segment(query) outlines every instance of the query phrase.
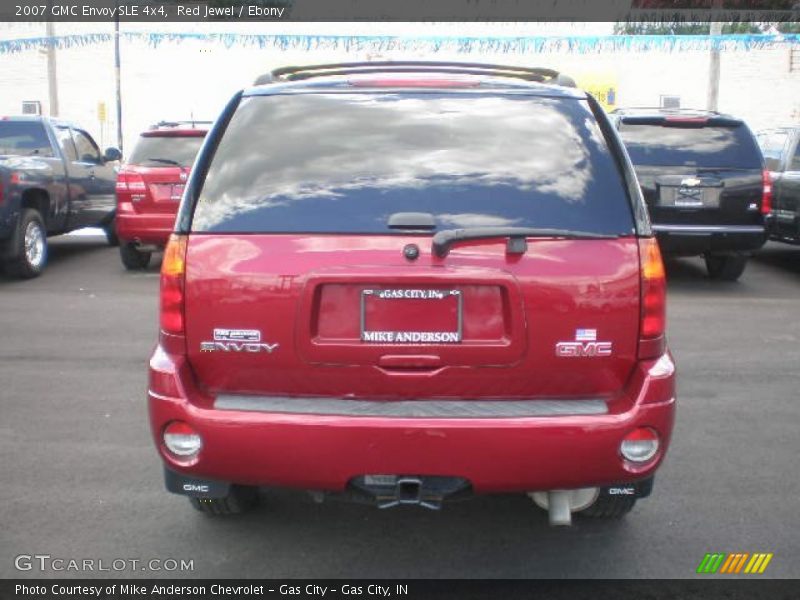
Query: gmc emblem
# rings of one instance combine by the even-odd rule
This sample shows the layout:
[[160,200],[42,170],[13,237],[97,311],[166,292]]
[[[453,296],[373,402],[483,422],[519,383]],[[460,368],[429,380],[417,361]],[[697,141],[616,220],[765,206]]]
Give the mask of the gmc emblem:
[[555,347],[556,355],[560,357],[604,357],[612,355],[612,342],[558,342]]
[[188,492],[192,492],[209,493],[209,486],[205,484],[200,484],[184,483],[182,487],[184,491]]

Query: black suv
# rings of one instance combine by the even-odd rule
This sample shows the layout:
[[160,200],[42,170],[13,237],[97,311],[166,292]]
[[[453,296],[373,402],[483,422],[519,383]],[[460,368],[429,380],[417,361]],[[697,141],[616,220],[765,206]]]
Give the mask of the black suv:
[[769,237],[776,240],[800,245],[800,127],[786,127],[762,131],[757,134],[758,142],[762,149],[773,184],[773,219],[770,223]]
[[662,251],[666,254],[690,256],[704,255],[710,278],[735,281],[743,273],[748,256],[766,242],[765,220],[770,211],[770,179],[754,136],[742,120],[715,112],[650,108],[615,109],[612,117],[625,143],[635,168]]

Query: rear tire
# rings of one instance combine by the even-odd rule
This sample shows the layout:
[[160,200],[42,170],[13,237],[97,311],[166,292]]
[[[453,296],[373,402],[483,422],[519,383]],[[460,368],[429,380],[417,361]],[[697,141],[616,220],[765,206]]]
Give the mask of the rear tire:
[[575,513],[578,516],[599,519],[620,519],[633,509],[636,503],[636,496],[618,495],[614,496],[604,493],[602,489],[594,503],[588,507]]
[[148,267],[151,257],[151,252],[145,252],[138,250],[135,244],[126,242],[119,245],[121,261],[127,270],[142,270]]
[[22,210],[17,226],[13,243],[16,257],[5,264],[6,272],[12,276],[27,279],[39,276],[42,272],[47,262],[48,248],[46,230],[41,215],[34,209],[27,208]]
[[708,272],[710,278],[723,281],[737,281],[742,274],[747,264],[748,257],[741,255],[717,255],[707,254],[705,258],[706,265]]
[[197,498],[193,497],[189,498],[192,507],[199,511],[209,516],[224,516],[245,513],[257,506],[259,499],[257,488],[244,486],[232,486],[229,495],[223,498]]

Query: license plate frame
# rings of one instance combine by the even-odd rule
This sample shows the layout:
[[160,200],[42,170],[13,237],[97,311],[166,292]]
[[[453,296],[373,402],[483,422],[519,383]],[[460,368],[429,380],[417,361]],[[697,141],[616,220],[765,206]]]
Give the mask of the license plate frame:
[[[453,289],[407,288],[388,288],[379,289],[370,288],[362,290],[360,298],[360,339],[362,343],[379,344],[421,345],[440,344],[460,344],[463,340],[463,327],[464,297],[461,290]],[[415,331],[410,329],[380,330],[371,330],[367,328],[368,309],[367,305],[369,300],[402,302],[407,301],[427,301],[440,302],[454,297],[456,301],[456,321],[454,330],[430,331]]]

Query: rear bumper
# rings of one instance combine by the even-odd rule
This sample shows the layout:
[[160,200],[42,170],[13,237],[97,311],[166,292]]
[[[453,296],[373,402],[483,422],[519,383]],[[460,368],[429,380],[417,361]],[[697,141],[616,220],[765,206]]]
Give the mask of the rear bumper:
[[138,213],[118,210],[116,220],[116,229],[118,237],[125,242],[132,242],[149,245],[166,246],[168,239],[174,228],[176,214],[162,213]]
[[[650,477],[660,465],[669,444],[675,411],[674,372],[657,376],[649,372],[656,361],[640,362],[623,397],[609,401],[606,413],[515,418],[410,418],[275,412],[215,408],[215,402],[194,387],[190,370],[181,357],[171,356],[158,347],[151,359],[149,401],[151,428],[166,468],[189,477],[247,485],[264,485],[316,490],[343,491],[354,477],[369,474],[390,474],[459,477],[468,480],[477,493],[568,489],[639,481]],[[202,435],[204,445],[198,456],[187,463],[174,459],[162,445],[161,431],[172,420],[186,421]],[[640,425],[655,428],[663,441],[658,455],[643,467],[627,463],[619,454],[619,444],[626,434]]]
[[697,255],[707,253],[718,253],[749,252],[757,250],[766,242],[767,236],[766,228],[761,225],[698,225],[666,224],[654,223],[652,227],[658,238],[661,250],[665,253],[672,254]]

